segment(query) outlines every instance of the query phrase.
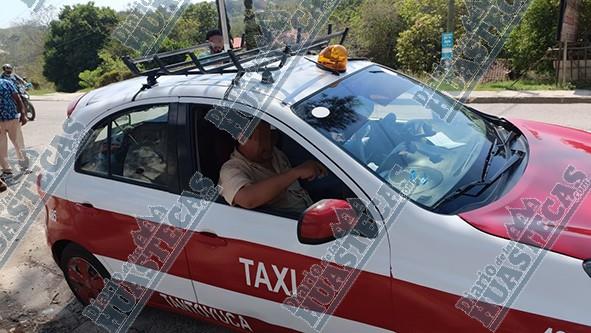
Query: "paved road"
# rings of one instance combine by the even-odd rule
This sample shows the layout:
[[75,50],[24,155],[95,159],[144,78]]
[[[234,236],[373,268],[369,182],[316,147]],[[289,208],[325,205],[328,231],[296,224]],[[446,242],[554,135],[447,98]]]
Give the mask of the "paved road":
[[[42,224],[39,219],[33,226],[25,238],[20,241],[20,245],[7,265],[0,273],[0,330],[20,327],[23,331],[48,332],[73,332],[88,333],[98,331],[92,323],[85,321],[81,313],[81,306],[73,300],[71,293],[64,282],[60,272],[51,259],[44,237]],[[523,118],[549,122],[591,131],[591,104],[551,105],[521,105],[488,104],[490,105],[472,105],[482,111],[510,118]],[[59,131],[65,116],[67,102],[46,102],[34,102],[38,110],[38,120],[29,124],[24,128],[25,138],[27,146],[37,150],[43,149]],[[140,315],[131,332],[227,332],[222,329],[203,324],[188,318],[148,308]]]
[[552,104],[473,104],[472,106],[481,111],[488,113],[493,114],[507,118],[516,118],[527,119],[557,124],[570,127],[582,129],[591,132],[591,104],[564,104],[560,105]]

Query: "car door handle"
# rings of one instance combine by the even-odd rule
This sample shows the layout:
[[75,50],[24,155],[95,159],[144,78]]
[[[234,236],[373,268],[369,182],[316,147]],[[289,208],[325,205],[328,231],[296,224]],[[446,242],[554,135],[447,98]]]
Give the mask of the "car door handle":
[[198,232],[196,236],[197,240],[201,243],[214,247],[220,247],[227,246],[227,240],[218,236],[217,234],[209,232]]

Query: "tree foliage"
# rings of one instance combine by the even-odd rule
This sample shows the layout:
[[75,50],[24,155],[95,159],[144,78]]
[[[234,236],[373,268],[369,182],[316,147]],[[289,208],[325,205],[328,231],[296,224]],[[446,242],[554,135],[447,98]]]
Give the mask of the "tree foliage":
[[[442,33],[447,30],[448,10],[449,0],[400,0],[398,3],[400,16],[404,27],[404,31],[400,33],[396,52],[398,61],[403,70],[415,74],[426,72],[430,72],[435,64],[439,63],[441,54],[441,43]],[[465,2],[460,0],[455,0],[454,36],[456,42],[463,36],[465,30],[461,18],[467,12]]]
[[408,72],[415,73],[429,72],[433,69],[433,65],[439,62],[441,47],[441,34],[442,30],[440,24],[442,19],[439,15],[424,14],[417,17],[413,25],[408,29],[401,33],[398,42],[397,56],[402,69]]
[[171,33],[166,39],[169,39],[168,43],[177,42],[183,45],[191,46],[204,42],[207,32],[218,27],[218,16],[215,4],[211,2],[202,2],[200,3],[190,4],[186,10],[177,22]]
[[[176,23],[175,27],[168,36],[164,38],[158,49],[158,52],[170,51],[185,48],[205,42],[205,38],[208,31],[217,28],[218,22],[217,10],[214,3],[207,2],[203,2],[189,5],[183,14]],[[81,72],[78,77],[79,85],[83,88],[95,88],[123,80],[128,78],[132,75],[121,59],[125,54],[133,57],[140,56],[135,51],[122,45],[118,40],[109,39],[103,48],[98,51],[99,60],[99,64],[93,68]],[[176,60],[179,62],[186,60],[182,57]]]
[[362,52],[369,58],[379,63],[393,67],[397,66],[395,51],[397,44],[398,35],[402,29],[402,25],[398,14],[398,10],[396,4],[397,0],[364,0],[359,7],[359,18],[353,21],[353,27],[355,31],[354,37]]
[[79,89],[78,74],[86,70],[96,68],[100,63],[98,52],[105,45],[112,30],[117,22],[117,15],[112,9],[96,7],[92,1],[86,5],[65,6],[59,15],[59,19],[51,22],[44,53],[45,63],[43,73],[48,80],[54,82],[58,91],[72,92]]
[[557,31],[560,9],[560,0],[533,0],[530,6],[524,16],[521,23],[511,34],[506,47],[514,68],[517,72],[524,72],[541,59],[545,54],[548,48],[556,45],[557,35]]
[[124,56],[128,55],[133,57],[137,55],[134,50],[128,48],[123,45],[117,40],[111,39],[105,47],[99,51],[100,64],[97,68],[90,70],[85,70],[79,74],[79,85],[83,88],[96,88],[130,78],[131,77],[131,73],[121,59]]
[[[342,0],[332,14],[329,22],[335,24],[335,30],[351,27],[346,43],[352,56],[367,57],[379,63],[415,74],[431,71],[434,65],[440,61],[441,47],[441,33],[447,30],[447,21],[449,0]],[[96,87],[126,78],[129,74],[120,57],[133,52],[117,42],[110,40],[109,33],[118,20],[112,10],[96,7],[90,3],[72,7],[66,6],[57,20],[51,23],[45,48],[45,63],[44,73],[48,79],[56,83],[58,90],[72,91],[80,87]],[[321,0],[304,0],[302,9],[291,0],[226,0],[232,36],[241,36],[244,32],[249,47],[256,45],[255,40],[261,42],[277,39],[279,35],[258,39],[262,32],[285,32],[286,36],[296,36],[292,26],[316,20],[325,3]],[[525,71],[544,55],[548,47],[555,46],[560,0],[533,0],[521,23],[511,34],[502,56],[510,58],[516,71]],[[168,51],[187,47],[205,42],[206,32],[219,27],[217,10],[214,0],[190,4],[167,38],[163,39],[157,51]],[[579,40],[587,43],[591,42],[591,0],[581,0]],[[461,19],[467,12],[465,0],[455,0],[455,41],[461,39],[465,31]],[[296,20],[291,17],[298,9],[308,13]],[[120,12],[120,19],[124,20],[128,12]],[[322,27],[317,30],[323,32],[326,27]]]
[[578,38],[580,42],[587,44],[591,44],[591,0],[581,0],[581,5],[579,15],[579,25]]

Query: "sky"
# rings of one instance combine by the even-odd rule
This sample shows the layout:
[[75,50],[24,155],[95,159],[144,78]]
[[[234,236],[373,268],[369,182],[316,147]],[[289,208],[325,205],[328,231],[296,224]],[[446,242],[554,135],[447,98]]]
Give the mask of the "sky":
[[[16,21],[29,18],[31,17],[32,10],[29,8],[28,4],[35,4],[40,1],[44,1],[44,5],[51,5],[55,7],[59,10],[63,5],[72,5],[82,3],[86,3],[90,0],[2,0],[3,4],[3,9],[0,13],[0,28],[4,28],[8,27]],[[93,0],[96,6],[105,6],[110,7],[116,10],[122,10],[128,7],[128,5],[135,3],[131,0]],[[204,0],[191,0],[194,2],[202,1]]]

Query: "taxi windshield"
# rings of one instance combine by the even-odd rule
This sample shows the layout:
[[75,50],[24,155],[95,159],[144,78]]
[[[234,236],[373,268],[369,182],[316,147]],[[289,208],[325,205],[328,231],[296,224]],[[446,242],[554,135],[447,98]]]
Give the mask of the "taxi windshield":
[[[479,115],[451,99],[405,76],[379,66],[374,65],[335,83],[294,106],[294,113],[335,143],[392,187],[405,194],[413,201],[425,207],[434,207],[444,196],[455,188],[470,173],[482,173],[482,154],[492,145],[486,121]],[[411,193],[406,193],[403,188],[410,180],[414,187]],[[449,109],[454,109],[454,117],[447,118],[442,115]],[[430,103],[421,102],[422,97],[429,95]]]

